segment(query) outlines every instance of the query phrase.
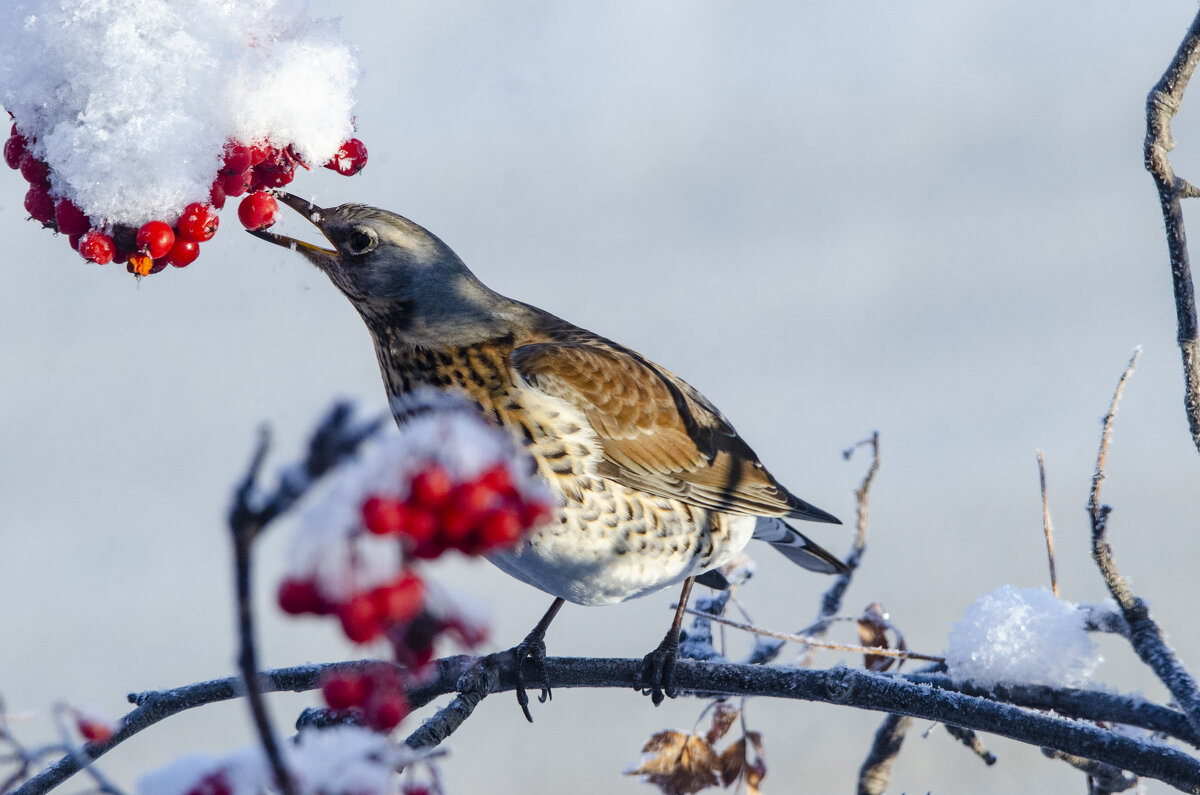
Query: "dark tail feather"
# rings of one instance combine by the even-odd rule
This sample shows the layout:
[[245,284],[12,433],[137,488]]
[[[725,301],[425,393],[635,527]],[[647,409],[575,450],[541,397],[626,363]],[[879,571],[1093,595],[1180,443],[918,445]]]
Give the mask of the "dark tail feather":
[[848,571],[847,566],[839,559],[778,518],[760,517],[755,527],[753,538],[765,541],[794,563],[811,571],[828,574],[841,574]]

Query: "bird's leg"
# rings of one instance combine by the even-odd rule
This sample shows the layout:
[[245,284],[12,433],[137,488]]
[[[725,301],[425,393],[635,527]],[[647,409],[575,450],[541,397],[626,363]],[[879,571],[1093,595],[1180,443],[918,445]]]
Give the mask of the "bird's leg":
[[662,703],[665,695],[675,699],[677,692],[673,686],[673,678],[678,654],[680,633],[688,601],[695,577],[688,577],[684,581],[675,616],[670,629],[658,647],[643,658],[642,679],[649,686],[643,689],[643,695],[649,695],[656,706]]
[[529,701],[524,682],[524,663],[527,658],[532,662],[536,673],[542,684],[539,702],[543,703],[551,697],[545,663],[546,657],[545,635],[549,626],[565,602],[564,598],[556,598],[545,614],[525,639],[512,650],[515,660],[516,690],[517,700],[527,720],[532,723],[532,717],[528,706]]

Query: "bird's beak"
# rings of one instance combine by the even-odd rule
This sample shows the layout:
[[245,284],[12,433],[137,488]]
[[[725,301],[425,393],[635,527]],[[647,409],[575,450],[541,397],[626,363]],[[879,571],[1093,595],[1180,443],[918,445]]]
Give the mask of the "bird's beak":
[[[328,249],[297,239],[264,230],[248,230],[250,234],[263,240],[288,248],[301,254],[315,265],[323,269],[336,260],[338,256],[336,250]],[[279,201],[295,210],[317,227],[327,239],[323,227],[327,211],[306,200],[286,192],[278,191],[274,194]]]

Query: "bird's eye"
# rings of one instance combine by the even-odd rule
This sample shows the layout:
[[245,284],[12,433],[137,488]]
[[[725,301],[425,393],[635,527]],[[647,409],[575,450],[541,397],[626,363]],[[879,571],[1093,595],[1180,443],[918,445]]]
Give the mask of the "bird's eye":
[[371,230],[367,228],[358,228],[350,232],[346,240],[346,245],[349,251],[353,254],[363,254],[375,247],[377,240],[376,234]]

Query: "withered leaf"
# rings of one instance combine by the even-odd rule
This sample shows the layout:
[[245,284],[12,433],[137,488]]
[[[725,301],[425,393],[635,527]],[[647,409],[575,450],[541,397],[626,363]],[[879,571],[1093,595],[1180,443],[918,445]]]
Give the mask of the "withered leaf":
[[[860,644],[868,647],[889,648],[887,630],[890,626],[885,612],[881,603],[876,602],[869,605],[857,621]],[[886,671],[894,663],[895,658],[880,655],[866,654],[864,658],[864,664],[867,669],[873,671]]]
[[[758,732],[747,732],[745,736],[726,748],[720,758],[722,786],[728,787],[740,778],[746,783],[748,795],[759,795],[759,786],[766,774],[766,768],[761,736]],[[751,760],[747,758],[747,742],[753,748]]]
[[699,736],[666,729],[652,736],[642,749],[644,755],[641,765],[635,769],[627,771],[627,775],[640,775],[646,782],[657,786],[664,795],[689,795],[718,784],[717,771],[719,760],[711,745]]
[[740,712],[739,708],[726,701],[717,703],[713,711],[711,727],[704,737],[711,747],[727,734]]

